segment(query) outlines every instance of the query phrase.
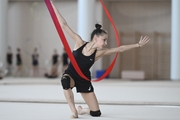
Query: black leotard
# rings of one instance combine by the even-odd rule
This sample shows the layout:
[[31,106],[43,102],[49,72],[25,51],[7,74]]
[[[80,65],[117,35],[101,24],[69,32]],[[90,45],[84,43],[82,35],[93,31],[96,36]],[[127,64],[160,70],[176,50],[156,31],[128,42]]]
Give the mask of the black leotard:
[[40,55],[36,54],[33,54],[32,57],[32,65],[34,66],[38,66],[38,56]]
[[63,66],[68,65],[69,61],[68,63],[68,57],[67,53],[63,53],[62,57],[63,61]]
[[59,54],[58,56],[58,54],[54,54],[52,57],[52,64],[55,65],[58,61]]
[[12,53],[7,53],[7,55],[6,59],[8,64],[11,65],[12,63],[12,55],[13,57]]
[[[96,51],[91,55],[90,56],[86,56],[82,54],[82,51],[84,47],[87,43],[85,43],[85,44],[81,46],[81,47],[74,51],[73,50],[73,54],[78,65],[81,70],[85,76],[91,80],[91,75],[90,70],[89,70],[94,63]],[[77,92],[93,92],[93,87],[90,81],[88,81],[82,78],[76,71],[70,61],[70,64],[69,64],[67,69],[66,69],[64,74],[68,74],[69,75],[74,79],[76,88],[77,90]]]
[[18,53],[16,56],[17,61],[17,65],[21,65],[22,63],[21,55]]

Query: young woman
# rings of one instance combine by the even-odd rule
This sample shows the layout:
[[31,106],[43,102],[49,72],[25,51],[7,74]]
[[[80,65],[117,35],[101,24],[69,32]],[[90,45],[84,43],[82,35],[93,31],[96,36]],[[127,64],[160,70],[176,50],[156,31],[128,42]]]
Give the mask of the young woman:
[[48,78],[57,78],[59,74],[58,72],[58,68],[60,64],[61,61],[59,59],[59,54],[58,54],[56,49],[54,49],[54,52],[52,56],[52,67],[49,73],[46,69],[45,75],[44,76]]
[[32,59],[33,73],[33,77],[38,77],[39,75],[39,68],[38,65],[39,67],[39,62],[38,61],[39,55],[37,51],[37,48],[34,48],[34,51],[32,55]]
[[18,76],[22,76],[22,59],[21,52],[20,48],[17,48],[16,61],[17,68],[16,73],[15,75]]
[[56,49],[54,49],[54,54],[52,56],[52,64],[53,66],[57,64],[59,60],[59,54],[58,54]]
[[12,69],[13,55],[12,50],[10,46],[8,46],[8,51],[6,57],[7,64],[8,74],[9,75],[11,76],[12,74]]
[[62,68],[61,72],[63,73],[67,68],[69,63],[69,59],[67,54],[64,48],[63,53],[61,57],[63,58],[61,58],[62,60]]
[[[150,40],[149,37],[145,36],[146,37],[141,37],[139,42],[134,44],[129,45],[125,45],[118,47],[106,49],[103,47],[107,45],[108,36],[106,32],[107,31],[105,31],[101,29],[101,25],[97,24],[95,25],[96,29],[92,32],[91,36],[91,40],[90,42],[86,42],[77,34],[70,28],[65,20],[59,12],[52,2],[51,3],[62,28],[63,28],[74,41],[75,43],[73,51],[73,54],[81,70],[85,76],[91,80],[91,75],[89,70],[90,68],[94,63],[96,61],[102,57],[103,56],[113,54],[117,52],[122,52],[135,48],[141,47],[145,45]],[[78,118],[78,114],[89,114],[92,116],[97,117],[101,115],[101,112],[99,106],[91,81],[88,81],[84,79],[78,74],[74,68],[71,63],[70,63],[68,67],[65,71],[61,79],[61,83],[64,90],[64,94],[68,103],[69,106],[72,112],[72,118]],[[76,87],[77,92],[80,92],[83,98],[87,104],[89,108],[83,109],[80,105],[76,110],[75,105],[74,98],[72,90],[73,87]]]

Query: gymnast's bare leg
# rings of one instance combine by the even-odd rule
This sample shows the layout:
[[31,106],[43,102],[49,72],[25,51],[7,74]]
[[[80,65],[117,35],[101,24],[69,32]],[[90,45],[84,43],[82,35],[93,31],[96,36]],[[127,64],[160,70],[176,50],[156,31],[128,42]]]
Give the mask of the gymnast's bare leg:
[[66,75],[63,75],[62,79],[64,77],[68,77],[66,76],[70,77],[70,88],[66,89],[64,89],[64,94],[70,108],[72,112],[71,118],[78,118],[78,113],[76,107],[75,108],[74,96],[73,92],[71,88],[73,88],[75,85],[74,81],[69,75],[65,74]]
[[[90,114],[90,111],[96,111],[94,112],[99,111],[100,113],[99,109],[100,110],[98,102],[96,96],[94,92],[89,92],[91,93],[81,93],[82,96],[88,106],[88,108],[83,108],[80,106],[78,106],[77,110],[78,108],[78,114],[81,115],[86,114]],[[101,113],[99,115],[98,113],[96,117],[101,115]],[[91,115],[93,116],[92,113]]]

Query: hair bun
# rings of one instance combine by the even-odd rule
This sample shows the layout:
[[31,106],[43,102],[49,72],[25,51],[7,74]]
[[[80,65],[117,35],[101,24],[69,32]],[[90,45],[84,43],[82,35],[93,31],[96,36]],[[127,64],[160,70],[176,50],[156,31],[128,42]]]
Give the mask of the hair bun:
[[101,29],[102,26],[99,24],[95,24],[96,29]]

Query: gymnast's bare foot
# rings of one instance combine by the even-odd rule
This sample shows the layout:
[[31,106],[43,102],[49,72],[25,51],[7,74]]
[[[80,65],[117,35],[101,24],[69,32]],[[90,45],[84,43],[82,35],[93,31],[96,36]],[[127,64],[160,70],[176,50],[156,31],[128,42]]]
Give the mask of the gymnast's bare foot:
[[78,108],[78,114],[80,115],[87,114],[88,109],[86,108],[84,109],[80,106],[78,106],[77,110]]
[[82,109],[84,109],[80,106],[78,106],[77,110],[78,108],[78,114],[81,115],[82,115]]

